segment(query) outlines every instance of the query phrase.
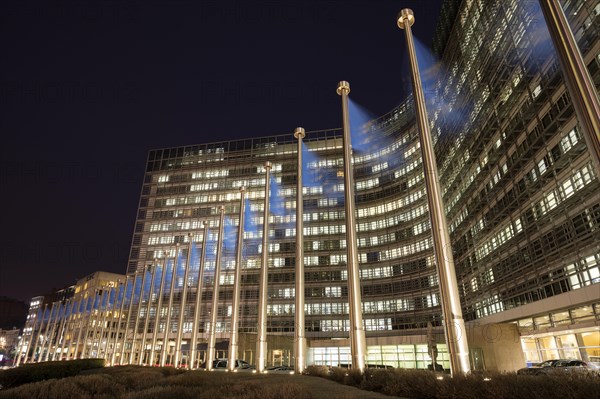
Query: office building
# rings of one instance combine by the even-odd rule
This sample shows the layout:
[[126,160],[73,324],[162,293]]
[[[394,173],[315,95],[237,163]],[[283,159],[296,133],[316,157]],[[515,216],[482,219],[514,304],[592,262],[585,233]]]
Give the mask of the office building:
[[[593,166],[537,2],[525,0],[446,0],[443,5],[433,51],[442,60],[431,67],[436,77],[428,88],[430,117],[465,320],[473,369],[514,370],[526,363],[561,357],[600,361],[600,172]],[[346,365],[350,363],[348,284],[345,231],[342,130],[324,130],[305,133],[303,207],[305,325],[295,326],[296,230],[297,138],[290,134],[152,150],[148,154],[125,283],[118,288],[113,307],[123,309],[106,334],[119,337],[104,350],[89,349],[83,356],[104,356],[113,364],[168,364],[196,369],[206,357],[212,327],[216,337],[216,357],[226,357],[234,312],[240,315],[238,357],[254,364],[259,318],[260,276],[263,248],[262,225],[268,222],[267,365],[294,364],[294,329],[303,328],[308,341],[307,364]],[[450,368],[443,333],[438,279],[435,264],[418,134],[411,97],[390,112],[364,125],[354,126],[353,161],[362,308],[367,349],[365,363],[407,368],[428,368],[432,344],[437,344],[438,364]],[[565,10],[597,90],[600,86],[600,1],[566,1]],[[235,268],[241,268],[241,307],[233,309]],[[265,202],[266,161],[271,162],[271,193]],[[240,224],[240,187],[245,187],[245,222]],[[219,267],[217,308],[213,307],[215,267]],[[266,202],[272,207],[267,221],[263,215]],[[237,263],[237,248],[242,247],[242,263]],[[243,241],[237,239],[240,226],[243,230]]]

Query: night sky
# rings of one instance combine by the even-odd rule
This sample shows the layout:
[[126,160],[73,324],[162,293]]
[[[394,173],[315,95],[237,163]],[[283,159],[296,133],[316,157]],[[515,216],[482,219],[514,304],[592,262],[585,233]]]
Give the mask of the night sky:
[[341,127],[341,105],[335,90],[340,79],[350,81],[352,99],[378,116],[390,110],[408,95],[410,84],[403,32],[396,27],[396,13],[407,6],[415,11],[414,36],[426,45],[431,44],[442,0],[364,1],[205,1],[29,1],[0,1],[0,109],[1,157],[0,161],[1,209],[0,295],[25,300],[74,283],[77,279],[97,270],[125,273],[148,149],[289,133],[298,125],[310,130]]

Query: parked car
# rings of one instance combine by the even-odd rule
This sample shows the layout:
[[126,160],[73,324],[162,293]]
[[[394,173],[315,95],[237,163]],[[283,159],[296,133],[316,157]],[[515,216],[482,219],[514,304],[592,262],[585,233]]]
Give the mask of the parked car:
[[579,360],[574,360],[570,362],[565,366],[565,371],[570,372],[586,373],[590,373],[600,375],[600,367],[592,363]]
[[518,375],[546,375],[559,372],[567,372],[577,367],[586,367],[581,365],[581,363],[585,363],[587,366],[587,363],[578,360],[570,359],[555,359],[553,360],[548,360],[533,366],[526,368],[519,369],[517,372]]
[[369,369],[393,369],[394,367],[390,365],[376,364],[365,364],[365,367]]
[[294,371],[294,368],[286,365],[283,365],[279,366],[272,366],[267,368],[266,370],[269,371]]
[[534,375],[547,374],[547,372],[557,367],[563,366],[569,363],[572,360],[566,359],[556,359],[552,360],[548,360],[533,366],[524,368],[517,370],[517,375]]
[[[217,359],[213,360],[213,369],[227,369],[228,365],[228,359]],[[247,361],[237,359],[236,362],[235,368],[238,369],[249,369],[252,367],[251,366]],[[206,364],[202,363],[200,367],[202,368],[206,368]]]

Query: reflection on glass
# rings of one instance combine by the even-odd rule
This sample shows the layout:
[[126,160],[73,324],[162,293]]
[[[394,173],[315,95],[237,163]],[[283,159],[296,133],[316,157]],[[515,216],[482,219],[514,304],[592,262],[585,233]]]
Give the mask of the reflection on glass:
[[580,322],[586,320],[593,320],[595,316],[594,315],[592,306],[586,306],[578,308],[577,308],[570,311],[575,322]]
[[524,319],[518,320],[517,325],[518,323],[519,330],[521,333],[525,333],[530,332],[534,330],[534,326],[533,319],[531,318],[528,318]]
[[563,311],[565,312],[560,312],[552,314],[552,318],[553,320],[554,326],[565,324],[570,324],[571,322],[570,316],[568,311]]
[[550,317],[548,316],[542,316],[534,318],[534,322],[537,329],[550,327],[551,326],[550,321]]
[[543,361],[557,359],[559,358],[558,349],[557,351],[556,341],[554,335],[549,337],[545,337],[539,339],[540,350]]
[[[427,369],[431,362],[426,343],[422,345],[376,345],[367,347],[367,364],[391,366],[395,368],[420,369]],[[316,348],[310,348],[308,357],[313,359],[315,365],[342,366],[350,364],[351,360],[349,347],[318,347]],[[437,362],[446,370],[450,369],[449,355],[445,344],[438,344],[438,355]]]
[[580,360],[580,355],[578,346],[575,334],[569,334],[565,335],[561,335],[556,337],[556,342],[560,352],[561,358],[572,359],[576,359]]
[[537,363],[541,361],[535,339],[531,338],[522,338],[521,341],[522,348],[524,353],[526,362],[529,363]]
[[600,331],[594,331],[588,332],[581,333],[581,337],[583,342],[584,348],[588,356],[590,361],[600,365]]

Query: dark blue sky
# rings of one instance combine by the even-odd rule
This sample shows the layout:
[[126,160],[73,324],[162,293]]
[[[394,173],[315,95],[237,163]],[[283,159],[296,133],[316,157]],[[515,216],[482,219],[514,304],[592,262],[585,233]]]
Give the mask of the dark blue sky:
[[312,130],[341,126],[341,108],[335,91],[338,80],[349,80],[352,99],[376,114],[384,114],[404,99],[410,84],[403,33],[395,26],[396,13],[405,6],[414,9],[416,20],[412,33],[423,42],[430,45],[442,0],[366,1],[343,0],[294,2],[266,1],[173,1],[161,0],[127,1],[4,1],[0,3],[0,44],[3,51],[0,67],[1,197],[0,294],[24,300],[67,285],[97,269],[124,274],[148,149],[265,135],[291,134],[297,125]]

